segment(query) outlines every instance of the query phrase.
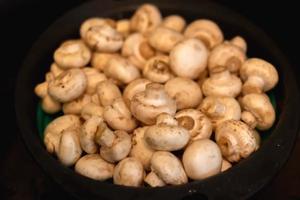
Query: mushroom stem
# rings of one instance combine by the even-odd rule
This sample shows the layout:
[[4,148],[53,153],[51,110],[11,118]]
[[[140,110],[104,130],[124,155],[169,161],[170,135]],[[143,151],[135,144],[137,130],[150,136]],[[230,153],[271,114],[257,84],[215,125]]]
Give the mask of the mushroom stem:
[[254,129],[257,125],[257,121],[255,117],[252,113],[247,111],[243,111],[241,115],[241,120],[245,122],[250,128]]
[[151,186],[152,187],[161,187],[165,185],[165,182],[160,178],[158,176],[155,172],[151,171],[144,179],[144,182]]
[[243,94],[256,93],[262,93],[265,82],[264,84],[264,80],[257,76],[250,76],[244,84],[243,87]]
[[99,124],[97,130],[95,139],[98,144],[102,146],[109,147],[111,147],[112,146],[114,141],[116,137],[114,133],[107,127],[106,123],[102,122],[103,123]]

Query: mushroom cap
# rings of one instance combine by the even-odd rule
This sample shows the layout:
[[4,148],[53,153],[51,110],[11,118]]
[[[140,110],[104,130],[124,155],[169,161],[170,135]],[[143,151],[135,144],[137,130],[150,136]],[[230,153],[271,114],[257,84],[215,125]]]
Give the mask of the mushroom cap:
[[89,67],[85,67],[87,68],[83,68],[83,70],[87,78],[87,84],[86,93],[89,94],[94,94],[96,92],[97,84],[105,80],[107,80],[106,76],[102,73],[100,73],[97,69]]
[[176,101],[177,109],[195,108],[199,105],[202,99],[202,93],[200,88],[198,84],[192,80],[187,78],[177,77],[169,80],[165,85],[165,89],[169,96],[175,100]]
[[55,63],[52,63],[50,67],[50,72],[54,75],[52,76],[56,77],[64,71],[65,70],[60,67],[54,62]]
[[98,97],[102,106],[106,106],[111,105],[114,100],[118,98],[122,97],[122,95],[119,88],[113,82],[109,80],[108,80],[100,82],[97,86],[97,91]]
[[100,106],[96,104],[91,102],[92,103],[89,103],[84,106],[83,107],[81,111],[81,118],[85,119],[83,120],[88,120],[90,118],[94,116],[99,116],[97,117],[103,118],[103,114],[104,110],[103,107]]
[[172,185],[178,185],[183,184],[188,182],[188,179],[184,170],[181,162],[176,156],[169,152],[163,151],[158,151],[153,154],[151,161],[151,168],[153,172],[157,174],[159,178],[163,180],[166,183]]
[[185,109],[176,113],[175,117],[178,122],[178,125],[181,126],[187,130],[188,130],[191,137],[191,140],[210,138],[210,137],[212,133],[212,124],[208,117],[204,115],[201,111],[194,109]]
[[87,104],[91,102],[91,96],[87,94],[83,94],[82,96],[74,100],[63,104],[63,110],[64,114],[80,114],[82,110],[83,107]]
[[143,167],[143,166],[140,161],[135,158],[129,157],[131,158],[126,158],[120,161],[116,166],[114,172],[113,178],[114,184],[128,186],[132,186],[136,187],[141,186],[142,183],[144,178],[145,174]]
[[163,180],[158,177],[157,174],[152,171],[148,173],[144,179],[144,182],[151,186],[152,187],[161,187],[166,185],[163,181]]
[[220,150],[217,144],[211,140],[207,139],[202,139],[192,142],[185,150],[182,158],[185,171],[188,177],[194,180],[201,180],[219,173],[221,171],[222,161],[222,155]]
[[223,172],[227,170],[232,167],[232,164],[230,162],[223,158],[222,163],[221,172]]
[[140,92],[134,95],[131,102],[130,109],[133,115],[134,116],[140,121],[148,125],[150,125],[154,124],[157,116],[162,113],[167,113],[173,116],[176,112],[176,104],[174,100],[168,96],[165,90],[164,89],[163,85],[156,83],[150,83],[146,85],[146,90],[142,92]]
[[86,20],[81,24],[80,31],[80,35],[83,40],[86,36],[87,31],[88,32],[90,28],[95,26],[110,25],[111,27],[115,27],[115,21],[111,19],[107,18],[104,18],[94,17]]
[[270,128],[274,123],[275,119],[276,116],[275,111],[269,99],[266,95],[251,93],[253,94],[248,94],[241,98],[241,105],[243,109],[251,113],[255,117],[257,125],[258,130],[266,130]]
[[48,82],[46,81],[41,83],[40,83],[35,86],[34,91],[37,96],[41,98],[45,98],[48,94]]
[[180,42],[171,50],[170,55],[170,62],[172,71],[178,76],[180,77],[184,77],[192,79],[196,79],[203,70],[205,70],[206,66],[207,66],[208,52],[205,46],[200,40],[195,39],[191,38],[193,39],[186,39],[181,42]]
[[237,76],[232,74],[227,70],[225,70],[225,71],[213,74],[203,82],[202,87],[203,94],[206,96],[224,96],[235,97],[239,95],[241,91],[242,87],[242,82]]
[[117,55],[118,54],[110,53],[94,52],[93,51],[91,62],[92,67],[98,70],[103,72],[107,65],[109,60],[113,57]]
[[79,69],[71,69],[62,73],[53,80],[49,81],[48,90],[49,95],[55,100],[56,100],[63,103],[68,102],[74,100],[79,97],[83,94],[87,86],[87,79],[83,71]]
[[184,18],[178,15],[170,15],[166,17],[163,20],[161,25],[164,27],[171,29],[180,33],[181,32],[183,31],[186,25],[186,22]]
[[258,58],[251,58],[247,60],[246,60],[242,66],[240,70],[240,75],[242,80],[245,81],[251,77],[257,77],[263,81],[263,89],[262,87],[263,92],[269,91],[271,89],[277,84],[279,77],[276,69],[273,65],[266,61]]
[[246,53],[247,49],[247,43],[243,37],[239,36],[234,36],[236,37],[233,37],[230,41],[231,44],[235,45],[240,48]]
[[184,33],[184,36],[190,38],[197,38],[204,42],[206,46],[210,49],[219,44],[222,43],[223,39],[224,39],[222,31],[216,23],[210,20],[206,19],[200,19],[194,21],[188,25]]
[[120,19],[122,20],[118,20],[116,23],[116,30],[120,33],[125,37],[127,37],[130,33],[131,29],[130,31],[130,20],[128,19]]
[[228,161],[233,162],[237,162],[241,159],[247,157],[259,148],[258,141],[255,134],[255,130],[251,129],[248,125],[240,121],[234,120],[228,120],[222,122],[217,125],[215,133],[215,139],[221,150],[222,154]]
[[80,40],[69,40],[64,42],[59,46],[59,47],[54,53],[54,59],[57,64],[63,69],[78,68],[82,67],[89,63],[89,62],[91,58],[91,53],[90,49],[86,46],[84,42]]
[[41,104],[43,111],[45,111],[46,113],[53,114],[59,112],[61,109],[61,103],[53,99],[51,96],[47,95],[42,99],[42,106]]
[[225,42],[221,44],[212,49],[208,59],[208,68],[211,74],[219,71],[219,68],[227,68],[230,72],[234,73],[239,72],[239,70],[244,62],[246,58],[245,52],[242,49],[235,45],[229,42]]
[[77,162],[75,166],[75,171],[80,174],[86,177],[88,177],[92,179],[102,181],[112,178],[114,169],[114,165],[109,163],[102,159],[100,155],[98,154],[89,154],[80,158]]

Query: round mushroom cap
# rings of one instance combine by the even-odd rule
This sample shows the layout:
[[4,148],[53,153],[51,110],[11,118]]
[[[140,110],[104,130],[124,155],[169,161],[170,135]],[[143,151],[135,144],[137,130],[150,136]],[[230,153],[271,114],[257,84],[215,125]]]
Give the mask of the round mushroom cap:
[[180,33],[181,32],[183,31],[186,25],[186,22],[184,18],[178,15],[170,15],[166,17],[163,20],[161,25],[164,27],[171,29]]
[[234,36],[236,37],[233,37],[230,41],[231,44],[235,45],[240,48],[246,53],[247,49],[247,43],[243,37],[239,36]]
[[87,80],[86,76],[82,70],[78,69],[71,69],[62,73],[53,80],[49,81],[48,90],[49,95],[54,99],[62,103],[69,102],[76,99],[81,96],[84,92],[87,86]]
[[177,77],[169,80],[165,85],[165,89],[169,96],[172,98],[176,101],[177,109],[179,110],[189,108],[193,108],[197,107],[200,103],[202,99],[202,93],[200,88],[198,84],[192,80],[187,78]]
[[186,39],[176,45],[175,46],[170,53],[170,62],[172,71],[178,76],[192,79],[196,79],[202,71],[204,71],[207,65],[208,53],[208,52],[205,46],[200,40],[195,39],[191,38],[193,39]]
[[116,166],[114,172],[113,178],[114,184],[127,186],[131,186],[136,187],[141,186],[145,173],[143,167],[143,166],[140,161],[135,158],[130,157],[132,158],[126,158],[120,161]]
[[80,31],[80,35],[83,40],[86,36],[86,34],[92,27],[106,25],[110,25],[111,27],[115,27],[115,21],[111,19],[107,18],[104,18],[94,17],[86,20],[81,24]]
[[102,106],[107,106],[112,104],[115,99],[122,97],[121,91],[120,90],[112,81],[108,80],[100,82],[97,86],[97,92],[99,100]]
[[251,93],[253,94],[248,94],[241,98],[241,105],[243,109],[251,113],[255,117],[257,125],[256,127],[260,130],[266,130],[270,128],[274,123],[275,119],[276,116],[275,111],[269,99],[266,95]]
[[185,149],[182,160],[183,160],[183,162],[184,168],[188,177],[194,180],[201,180],[219,173],[221,171],[222,163],[222,155],[220,150],[217,144],[214,142],[208,139],[201,139],[193,142]]

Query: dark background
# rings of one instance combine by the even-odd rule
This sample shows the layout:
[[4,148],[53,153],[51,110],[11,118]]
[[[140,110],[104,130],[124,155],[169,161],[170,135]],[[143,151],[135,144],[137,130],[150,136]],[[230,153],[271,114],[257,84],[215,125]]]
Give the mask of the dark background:
[[[63,199],[67,200],[72,198],[55,185],[39,168],[27,152],[18,134],[18,130],[15,119],[14,106],[14,86],[18,70],[26,53],[37,38],[51,23],[69,9],[88,0],[61,1],[55,0],[0,0],[0,55],[1,60],[0,64],[1,68],[0,88],[1,100],[3,101],[1,109],[4,114],[1,118],[1,125],[0,164],[0,199]],[[218,2],[242,14],[264,30],[278,45],[287,56],[291,63],[295,72],[296,76],[300,76],[299,36],[299,23],[300,15],[295,1],[229,1],[219,0]],[[275,179],[252,199],[300,199],[300,139],[298,139],[294,150],[288,162]],[[300,78],[296,78],[299,83]]]

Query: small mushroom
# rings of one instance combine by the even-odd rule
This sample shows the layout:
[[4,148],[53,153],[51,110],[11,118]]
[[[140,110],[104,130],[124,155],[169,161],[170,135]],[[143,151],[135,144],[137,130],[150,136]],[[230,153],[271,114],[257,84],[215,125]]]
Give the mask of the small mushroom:
[[231,119],[238,120],[240,120],[241,116],[241,110],[240,106],[238,102],[235,98],[231,97],[221,97],[209,96],[205,98],[204,98],[198,109],[202,112],[207,116],[209,117],[213,125],[213,128],[215,128],[217,124],[223,121]]
[[166,185],[166,183],[160,178],[159,178],[157,174],[151,171],[151,173],[150,171],[144,179],[144,182],[151,186],[152,187],[161,187]]
[[210,73],[214,73],[219,72],[224,70],[224,68],[229,70],[232,73],[238,73],[242,65],[245,61],[246,57],[245,52],[239,47],[229,42],[225,42],[221,44],[212,49],[208,59],[208,68]]
[[197,107],[200,103],[202,99],[202,93],[200,88],[198,84],[192,80],[187,78],[177,77],[169,80],[165,85],[165,89],[168,95],[176,101],[177,109],[179,110],[189,108],[193,108]]
[[188,130],[192,141],[199,139],[204,139],[209,138],[212,134],[212,124],[208,117],[198,110],[194,109],[185,109],[176,113],[175,117],[178,122],[178,125]]
[[232,164],[230,162],[223,158],[222,163],[221,172],[223,172],[227,170],[232,167]]
[[204,95],[207,96],[224,96],[235,97],[239,95],[241,91],[242,87],[242,82],[236,75],[230,74],[229,70],[224,69],[226,70],[220,71],[221,72],[211,74],[211,76],[204,81],[202,85],[202,90]]
[[157,117],[157,121],[155,125],[149,127],[145,130],[144,139],[149,146],[153,149],[155,150],[168,151],[175,151],[184,148],[189,141],[190,137],[189,131],[178,125],[177,121],[171,116],[169,114],[163,113]]
[[54,59],[57,64],[63,69],[78,68],[82,67],[89,63],[89,62],[91,58],[91,52],[89,48],[85,45],[83,41],[79,40],[68,40],[61,44],[59,48],[54,52]]
[[104,18],[95,17],[87,19],[83,22],[80,28],[80,34],[81,38],[85,38],[88,31],[93,27],[97,26],[108,25],[112,27],[115,27],[116,25],[114,20],[108,18]]
[[81,114],[81,112],[84,106],[89,103],[91,102],[91,96],[87,94],[85,94],[80,97],[74,100],[63,104],[63,110],[64,114]]
[[152,172],[156,174],[164,183],[172,185],[178,185],[183,184],[188,182],[188,179],[185,172],[181,162],[180,161],[176,156],[169,152],[165,151],[158,151],[153,154],[151,161],[151,168]]
[[197,79],[201,72],[205,70],[207,63],[208,56],[208,52],[205,46],[200,40],[195,39],[191,38],[193,39],[186,39],[179,43],[174,47],[170,53],[170,62],[172,71],[178,76],[193,79]]
[[276,115],[275,116],[275,111],[267,95],[262,94],[258,94],[252,93],[253,94],[248,94],[241,98],[241,106],[243,110],[241,119],[252,128],[256,128],[260,130],[266,130],[270,128],[274,123]]
[[117,57],[112,57],[109,61],[107,66],[104,70],[104,72],[106,76],[114,79],[124,84],[127,84],[136,79],[140,77],[140,73],[138,69],[131,63],[127,59],[120,57],[119,57],[115,56]]
[[140,121],[148,125],[150,125],[154,124],[157,116],[161,113],[167,113],[173,116],[175,114],[176,110],[176,104],[174,100],[170,97],[168,95],[164,89],[163,85],[162,85],[155,83],[150,83],[146,85],[146,90],[138,93],[133,96],[130,106],[130,109],[134,117],[135,117]]
[[87,104],[82,107],[81,112],[81,118],[84,118],[82,119],[87,120],[94,116],[96,116],[102,118],[103,118],[103,116],[104,108],[92,102],[91,102]]
[[131,29],[130,31],[130,20],[126,19],[120,19],[122,20],[118,20],[116,23],[116,30],[124,36],[122,37],[127,37],[130,33]]
[[102,159],[100,155],[98,154],[89,154],[84,156],[78,160],[75,166],[75,171],[80,174],[86,177],[96,180],[103,181],[113,177],[114,165],[109,163]]
[[228,161],[233,162],[237,162],[243,158],[247,157],[259,148],[259,144],[254,130],[244,123],[240,121],[234,120],[228,120],[222,122],[217,125],[215,133],[215,139],[221,150],[222,154]]
[[143,4],[136,10],[130,21],[130,24],[131,30],[142,33],[146,33],[151,31],[155,29],[161,22],[162,21],[162,17],[160,12],[158,8],[154,5],[150,4]]
[[244,84],[242,90],[243,94],[256,93],[261,93],[266,92],[273,88],[277,84],[278,80],[278,74],[275,67],[273,65],[266,61],[258,58],[252,58],[245,61],[240,70],[240,74],[241,78],[244,82]]
[[119,89],[115,84],[108,80],[107,80],[99,83],[97,87],[97,92],[99,100],[102,106],[107,106],[112,104],[115,99],[122,97],[122,95]]
[[163,52],[168,53],[172,50],[175,45],[184,39],[183,35],[180,33],[171,29],[164,27],[158,27],[154,31],[153,30],[149,36],[149,44],[154,48],[159,51]]
[[98,125],[96,134],[94,140],[95,138],[95,142],[101,146],[111,147],[113,144],[116,138],[115,134],[114,133],[111,129],[108,128],[106,123],[103,122]]
[[230,43],[235,45],[240,48],[246,53],[247,49],[247,44],[244,38],[240,36],[236,36],[230,40]]
[[123,97],[124,101],[128,108],[130,108],[130,104],[134,95],[140,92],[145,91],[146,87],[147,84],[152,82],[148,80],[143,78],[139,78],[129,83],[125,88],[123,92]]
[[62,73],[53,80],[50,81],[48,87],[48,92],[51,97],[55,100],[63,103],[71,101],[76,99],[81,96],[84,92],[87,86],[87,79],[83,71],[79,69],[71,69]]
[[208,49],[211,49],[217,45],[223,42],[224,37],[222,32],[219,26],[214,22],[210,20],[206,19],[201,19],[194,21],[190,24],[187,27],[184,33],[185,37],[190,38],[195,38],[199,39],[205,44]]
[[110,53],[94,52],[93,51],[92,60],[91,58],[91,63],[92,67],[102,72],[103,72],[106,67],[108,63],[111,58],[117,55],[118,54]]
[[87,67],[85,68],[83,68],[83,70],[87,78],[87,84],[86,93],[89,94],[94,94],[96,92],[97,84],[105,80],[107,80],[106,76],[102,73],[101,73],[97,70],[93,68]]
[[143,69],[143,76],[151,81],[159,83],[164,83],[166,82],[173,77],[173,75],[170,69],[169,61],[169,57],[164,55],[159,55],[161,56],[157,56],[153,57],[147,61]]
[[182,160],[183,160],[183,165],[186,173],[188,177],[194,180],[201,180],[217,174],[221,172],[222,162],[222,155],[220,150],[217,144],[211,140],[207,139],[201,139],[193,142],[185,149]]
[[82,151],[80,144],[80,142],[78,136],[78,131],[76,130],[64,130],[61,135],[58,152],[57,151],[57,156],[59,160],[62,164],[66,166],[70,166],[74,165],[79,158],[80,158]]
[[65,71],[65,70],[60,67],[55,63],[52,63],[50,67],[50,72],[54,75],[52,76],[56,77],[61,74],[61,73]]
[[134,119],[124,101],[122,98],[118,98],[113,101],[112,104],[105,107],[104,110],[103,116],[105,121],[107,122],[109,126],[115,130],[122,130],[130,132],[133,131],[137,124],[136,120]]
[[70,131],[79,129],[81,125],[79,117],[75,115],[64,115],[55,119],[48,124],[44,132],[44,143],[48,152],[51,153],[58,152],[60,139],[63,131],[68,130]]
[[140,161],[134,158],[125,158],[117,164],[114,171],[113,180],[114,184],[127,186],[131,186],[136,187],[141,186],[144,178],[145,173],[143,167],[143,166]]
[[165,27],[171,29],[180,33],[183,31],[186,25],[186,22],[184,18],[178,15],[170,15],[166,17],[165,17],[162,22],[162,27]]

